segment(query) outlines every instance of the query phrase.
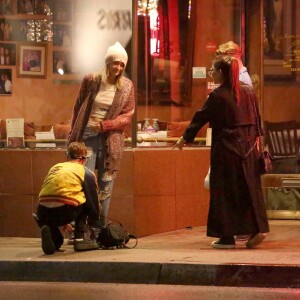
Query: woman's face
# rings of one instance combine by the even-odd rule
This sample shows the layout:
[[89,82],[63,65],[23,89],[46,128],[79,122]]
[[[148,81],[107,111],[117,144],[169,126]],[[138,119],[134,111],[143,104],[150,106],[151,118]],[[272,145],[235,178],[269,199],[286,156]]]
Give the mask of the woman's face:
[[211,77],[213,80],[215,84],[219,84],[223,82],[223,78],[221,69],[216,69],[213,64],[211,68],[212,69],[209,69],[208,73]]
[[125,66],[124,63],[117,61],[115,61],[113,62],[108,65],[109,71],[109,76],[113,78],[115,78],[120,75],[123,71]]

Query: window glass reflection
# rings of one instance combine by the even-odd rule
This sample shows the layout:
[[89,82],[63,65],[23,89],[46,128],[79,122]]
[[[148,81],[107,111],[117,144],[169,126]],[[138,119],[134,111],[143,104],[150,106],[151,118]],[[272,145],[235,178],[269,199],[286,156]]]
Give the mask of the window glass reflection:
[[[214,87],[212,80],[208,75],[208,70],[211,66],[211,62],[215,55],[217,46],[231,40],[240,45],[244,51],[241,26],[242,6],[239,0],[213,1],[197,0],[199,1],[186,0],[144,1],[140,0],[138,7],[138,65],[137,69],[138,79],[136,95],[137,95],[137,123],[138,138],[176,138],[182,134],[195,111],[201,108],[208,94]],[[170,139],[163,143],[138,143],[138,146],[169,146],[173,143]],[[206,137],[206,129],[201,134],[202,139]]]

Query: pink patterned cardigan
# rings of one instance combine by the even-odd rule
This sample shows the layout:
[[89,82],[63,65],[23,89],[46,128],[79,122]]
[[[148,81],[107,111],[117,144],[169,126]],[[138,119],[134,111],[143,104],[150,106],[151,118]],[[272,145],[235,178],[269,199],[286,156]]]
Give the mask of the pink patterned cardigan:
[[[121,89],[117,89],[113,102],[106,119],[102,123],[103,131],[106,135],[106,142],[108,149],[108,155],[105,159],[105,169],[111,170],[115,171],[119,169],[124,148],[124,130],[126,126],[130,124],[135,109],[134,92],[132,81],[127,78],[123,77],[123,85]],[[101,76],[99,73],[93,73],[85,76],[81,84],[78,96],[73,108],[73,113],[71,123],[71,129],[68,140],[68,144],[74,141],[81,141],[85,129],[90,115],[95,98],[100,88]]]

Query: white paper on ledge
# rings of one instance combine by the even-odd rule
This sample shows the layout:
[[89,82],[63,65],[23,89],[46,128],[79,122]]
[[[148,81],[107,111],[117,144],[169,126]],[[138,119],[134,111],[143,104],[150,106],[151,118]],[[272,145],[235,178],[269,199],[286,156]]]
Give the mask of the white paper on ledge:
[[17,148],[24,147],[24,118],[15,118],[13,119],[6,119],[6,124],[7,142],[7,146],[10,148]]
[[[52,131],[48,131],[44,132],[35,132],[36,139],[53,139],[53,140],[55,139],[54,132]],[[56,147],[56,143],[36,143],[36,147],[39,148],[51,148]]]

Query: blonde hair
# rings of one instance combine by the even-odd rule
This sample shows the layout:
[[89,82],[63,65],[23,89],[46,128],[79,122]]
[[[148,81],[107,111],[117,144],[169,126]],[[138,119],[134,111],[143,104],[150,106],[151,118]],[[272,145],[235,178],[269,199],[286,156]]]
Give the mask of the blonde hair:
[[240,47],[235,43],[233,41],[229,41],[229,42],[219,45],[218,49],[216,51],[216,55],[227,55],[233,57],[239,58],[242,56],[242,52]]

